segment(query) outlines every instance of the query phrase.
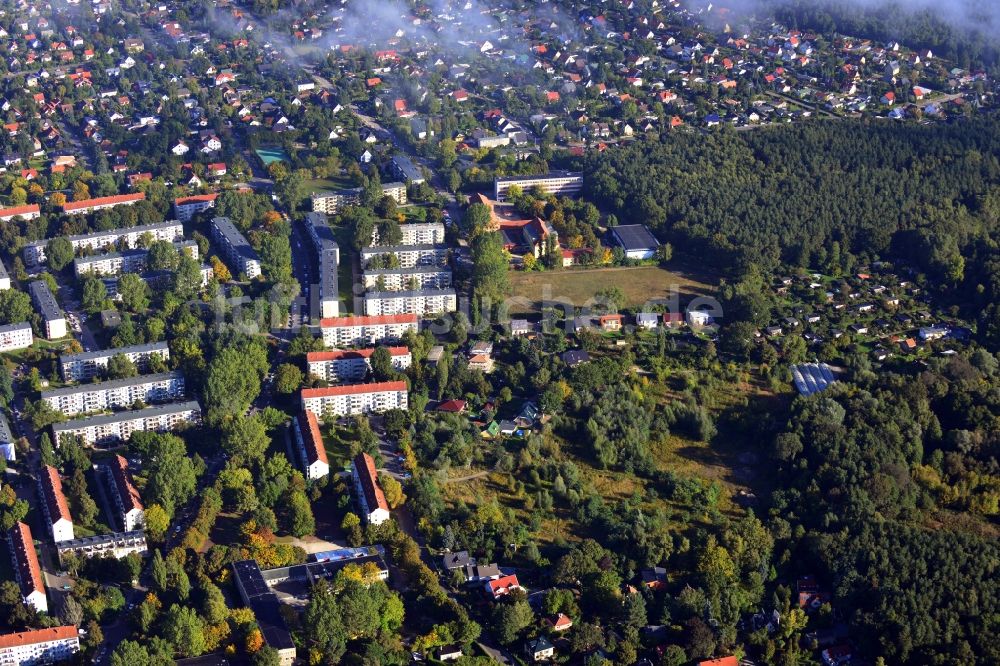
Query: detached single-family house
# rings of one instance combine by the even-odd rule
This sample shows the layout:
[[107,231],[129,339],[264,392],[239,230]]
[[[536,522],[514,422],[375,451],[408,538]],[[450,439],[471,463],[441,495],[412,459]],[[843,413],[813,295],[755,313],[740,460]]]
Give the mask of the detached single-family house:
[[491,598],[495,600],[507,595],[516,590],[524,590],[520,585],[516,575],[512,574],[487,581],[484,585],[484,589]]
[[647,330],[654,329],[658,326],[659,320],[659,315],[655,313],[639,312],[636,317],[636,323],[638,328]]
[[528,641],[526,645],[526,653],[531,661],[537,662],[550,660],[554,656],[555,650],[554,646],[548,639],[543,636],[539,637]]

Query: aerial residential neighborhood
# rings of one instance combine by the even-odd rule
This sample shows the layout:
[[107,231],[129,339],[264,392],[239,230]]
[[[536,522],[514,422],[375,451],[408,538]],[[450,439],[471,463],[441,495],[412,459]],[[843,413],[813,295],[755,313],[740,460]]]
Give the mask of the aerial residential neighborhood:
[[703,666],[1000,664],[998,503],[1000,499],[1000,117],[996,116],[1000,52],[993,6],[807,2],[711,3],[692,0],[403,2],[227,0],[211,3],[18,0],[0,10],[0,664],[249,664],[255,666],[436,663]]

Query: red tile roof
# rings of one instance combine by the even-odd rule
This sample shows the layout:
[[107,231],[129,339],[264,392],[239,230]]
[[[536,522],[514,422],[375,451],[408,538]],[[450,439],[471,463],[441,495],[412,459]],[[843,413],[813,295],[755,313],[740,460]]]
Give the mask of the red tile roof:
[[58,472],[54,467],[46,465],[42,470],[40,481],[44,500],[47,504],[50,519],[54,522],[63,519],[73,522]]
[[36,204],[26,205],[8,208],[0,209],[0,218],[11,217],[21,215],[39,213],[40,211],[40,206]]
[[131,476],[128,471],[128,463],[124,457],[116,455],[111,464],[112,478],[123,504],[126,512],[137,509],[141,512],[144,508],[139,494],[132,481]]
[[436,411],[443,412],[460,413],[464,411],[466,407],[466,402],[462,400],[452,399],[439,404]]
[[22,596],[26,597],[30,594],[37,591],[45,595],[45,589],[40,567],[30,528],[25,522],[18,522],[9,532],[13,558],[20,578]]
[[[311,352],[307,352],[307,362],[312,362],[331,361],[343,359],[370,358],[376,348],[365,348],[367,349],[349,350],[338,350]],[[387,348],[391,356],[404,356],[409,354],[409,348],[405,346],[395,346]]]
[[698,666],[739,666],[739,659],[735,656],[728,656],[720,658],[702,661],[698,663]]
[[380,382],[365,384],[355,384],[308,389],[302,389],[302,398],[325,397],[341,395],[349,395],[389,391],[407,391],[407,386],[405,381],[391,381],[387,382]]
[[0,649],[32,645],[51,641],[71,639],[78,636],[78,628],[72,624],[62,626],[0,635]]
[[302,435],[309,464],[319,461],[328,464],[327,454],[323,444],[318,422],[315,414],[310,410],[305,410],[298,415],[298,425]]
[[63,207],[64,211],[69,212],[98,206],[113,205],[124,203],[131,203],[144,200],[146,196],[144,192],[140,192],[133,194],[119,195],[82,200],[82,201],[67,202]]
[[366,502],[370,511],[377,509],[389,510],[384,494],[377,481],[377,474],[373,458],[367,453],[361,452],[354,459],[354,467],[358,476],[362,490],[365,495]]
[[218,193],[212,193],[208,194],[196,195],[178,198],[174,202],[175,206],[203,202],[212,202],[218,197]]
[[320,328],[348,327],[382,325],[391,324],[415,323],[419,320],[416,314],[399,314],[397,315],[361,316],[352,316],[322,319],[320,323]]
[[510,588],[519,588],[520,586],[516,575],[512,574],[513,575],[502,576],[499,578],[493,580],[487,581],[486,586],[487,588],[494,597],[500,594],[508,593]]

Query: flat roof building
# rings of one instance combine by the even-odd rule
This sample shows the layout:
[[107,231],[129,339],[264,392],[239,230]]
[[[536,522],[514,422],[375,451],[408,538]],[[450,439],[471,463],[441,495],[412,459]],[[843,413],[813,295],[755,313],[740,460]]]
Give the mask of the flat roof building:
[[[127,248],[137,248],[139,239],[146,234],[150,235],[154,241],[166,241],[171,242],[183,240],[183,228],[180,222],[174,220],[157,223],[70,236],[66,237],[77,251],[83,248],[94,250],[102,250],[106,248],[117,248],[119,244]],[[22,251],[25,263],[29,267],[37,266],[46,260],[45,250],[49,241],[43,240],[26,244]]]
[[[400,224],[401,239],[398,245],[416,245],[439,244],[445,242],[445,228],[443,223],[437,222],[415,222]],[[377,227],[373,231],[371,245],[376,247],[381,243]]]
[[0,290],[6,290],[11,288],[11,281],[9,275],[5,265],[0,261]]
[[12,461],[16,460],[16,453],[14,443],[14,438],[8,421],[6,415],[0,412],[0,457],[7,461]]
[[423,316],[457,311],[457,292],[451,288],[446,289],[426,289],[410,291],[374,291],[366,293],[363,300],[365,314],[369,316],[411,314]]
[[147,403],[159,403],[183,398],[185,391],[185,380],[183,375],[177,371],[119,379],[93,384],[86,384],[42,391],[40,399],[53,409],[68,417],[83,413],[92,413],[129,407],[138,402]]
[[422,170],[416,165],[412,161],[408,156],[402,155],[395,155],[390,162],[390,169],[394,176],[405,182],[417,185],[426,182]]
[[452,271],[448,268],[437,266],[418,266],[411,268],[383,269],[370,269],[363,271],[362,280],[365,290],[386,291],[417,290],[428,289],[444,289],[452,286]]
[[32,329],[30,323],[26,322],[22,322],[3,326],[0,326],[0,352],[5,352],[30,347],[34,342]]
[[149,361],[152,356],[157,356],[164,361],[169,360],[169,344],[165,341],[103,350],[97,350],[73,354],[65,354],[60,356],[61,373],[66,381],[82,381],[90,379],[106,369],[109,361],[112,357],[120,354],[126,357],[136,365],[140,372],[146,372],[149,367]]
[[339,247],[329,226],[326,214],[319,212],[311,212],[306,215],[305,224],[317,255],[319,273],[318,292],[319,309],[310,311],[319,314],[314,318],[318,320],[339,315],[339,280],[338,275],[340,254]]
[[68,331],[65,316],[49,286],[45,281],[37,280],[30,283],[28,288],[32,300],[44,324],[46,338],[50,340],[58,339],[66,336]]
[[656,256],[660,243],[645,225],[620,225],[612,228],[611,233],[614,240],[624,251],[626,258],[640,260],[650,259]]
[[398,259],[400,268],[412,268],[418,266],[443,266],[447,264],[450,254],[450,248],[447,244],[437,244],[413,245],[379,246],[361,249],[361,262],[363,267],[367,268],[374,258],[386,255],[394,255]]
[[236,227],[228,217],[214,217],[211,221],[211,230],[212,238],[225,258],[235,270],[236,275],[243,274],[249,279],[253,279],[261,274],[261,267],[260,258],[241,232]]
[[559,171],[550,171],[549,173],[535,176],[522,176],[500,177],[495,179],[495,187],[494,198],[498,201],[504,201],[510,188],[515,186],[526,192],[537,187],[547,194],[553,194],[557,196],[569,196],[578,194],[582,190],[584,179],[582,172]]
[[[357,205],[361,202],[362,188],[354,188],[331,191],[316,192],[311,195],[311,201],[312,211],[328,214],[335,214],[348,206]],[[401,182],[382,183],[382,194],[391,198],[399,205],[407,204],[406,184]]]
[[114,441],[127,441],[134,431],[164,431],[171,430],[182,424],[197,424],[201,418],[201,410],[197,400],[178,403],[171,403],[138,410],[121,412],[109,415],[86,418],[57,423],[51,426],[54,441],[58,443],[63,436],[80,437],[87,446]]
[[244,560],[233,563],[234,578],[236,585],[244,604],[252,610],[266,644],[277,651],[281,666],[292,666],[295,660],[296,648],[280,611],[280,603],[276,595],[267,584],[256,561],[252,560]]

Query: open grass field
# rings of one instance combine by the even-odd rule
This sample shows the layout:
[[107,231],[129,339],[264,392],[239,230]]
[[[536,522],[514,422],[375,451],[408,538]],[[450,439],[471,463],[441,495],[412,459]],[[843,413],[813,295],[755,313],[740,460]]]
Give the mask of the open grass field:
[[310,193],[315,192],[354,188],[354,184],[349,178],[343,177],[344,178],[332,177],[334,178],[316,179],[305,180],[305,184],[307,189]]
[[540,312],[542,300],[568,303],[580,308],[598,292],[608,287],[617,286],[625,294],[627,306],[636,307],[654,299],[669,299],[675,289],[682,307],[695,297],[712,295],[718,282],[715,276],[700,272],[685,265],[678,264],[670,270],[656,266],[627,267],[588,269],[572,269],[538,272],[512,272],[510,277],[514,299],[511,305],[511,314],[527,314]]

